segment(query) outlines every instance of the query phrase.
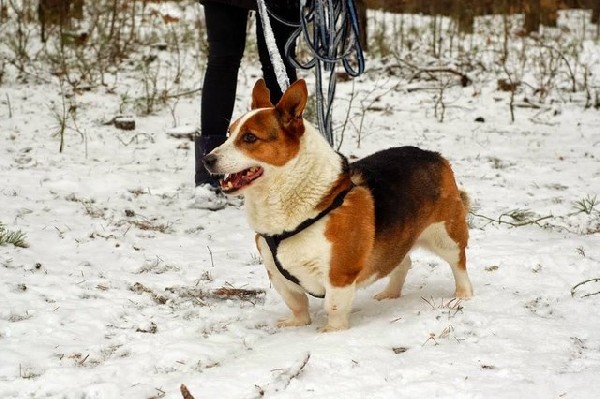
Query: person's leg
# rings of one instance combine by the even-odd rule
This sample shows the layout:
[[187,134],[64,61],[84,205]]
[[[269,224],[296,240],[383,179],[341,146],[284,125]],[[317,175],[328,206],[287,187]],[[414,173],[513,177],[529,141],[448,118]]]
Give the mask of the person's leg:
[[209,50],[207,67],[205,72],[201,98],[201,135],[196,137],[195,146],[195,186],[208,183],[216,186],[216,182],[206,170],[202,162],[203,157],[226,140],[226,134],[234,108],[239,66],[244,51],[248,10],[242,8],[216,3],[207,2],[204,6],[208,46]]
[[[276,104],[282,98],[282,92],[277,81],[277,77],[271,61],[270,55],[265,40],[262,24],[260,20],[260,16],[257,14],[256,32],[257,36],[257,46],[265,82],[270,91],[271,103]],[[296,29],[296,27],[291,27],[271,17],[270,21],[278,50],[283,59],[288,77],[291,83],[297,80],[296,70],[285,56],[285,45],[288,39]],[[299,4],[292,7],[272,7],[271,11],[286,21],[297,23],[299,18]],[[295,42],[292,46],[290,54],[295,55]]]

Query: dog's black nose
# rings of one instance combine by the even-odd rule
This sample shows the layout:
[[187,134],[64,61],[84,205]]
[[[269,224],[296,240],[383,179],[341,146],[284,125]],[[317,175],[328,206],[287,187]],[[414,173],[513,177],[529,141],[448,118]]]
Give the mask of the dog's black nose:
[[210,153],[203,157],[203,162],[206,168],[209,169],[217,162],[217,156],[211,153]]

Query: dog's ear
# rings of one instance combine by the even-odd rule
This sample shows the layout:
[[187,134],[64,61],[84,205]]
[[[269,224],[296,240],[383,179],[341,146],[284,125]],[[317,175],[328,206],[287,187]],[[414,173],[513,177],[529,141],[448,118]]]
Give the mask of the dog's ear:
[[259,79],[255,84],[253,89],[252,96],[251,109],[263,108],[267,108],[274,107],[270,100],[270,92],[265,83],[264,79]]
[[302,116],[307,102],[308,94],[306,83],[303,79],[300,79],[295,82],[286,90],[281,99],[275,107],[278,111],[284,125],[297,124],[303,125],[302,120]]

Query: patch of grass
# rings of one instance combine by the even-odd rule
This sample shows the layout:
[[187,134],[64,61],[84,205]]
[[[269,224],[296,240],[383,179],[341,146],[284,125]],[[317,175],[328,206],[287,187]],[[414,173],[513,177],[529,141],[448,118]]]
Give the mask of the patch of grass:
[[577,201],[573,202],[573,207],[576,211],[576,213],[584,213],[590,215],[593,213],[600,213],[600,210],[596,208],[600,204],[600,200],[598,200],[597,195],[593,195],[588,194],[587,196]]
[[129,222],[136,227],[141,230],[150,231],[154,231],[159,232],[165,234],[170,234],[173,230],[170,223],[160,223],[153,220],[135,220]]
[[14,323],[26,320],[32,318],[32,315],[25,311],[25,313],[11,313],[8,319],[9,322]]
[[248,260],[247,265],[251,266],[255,266],[262,265],[262,259],[260,255],[255,253],[251,253],[250,255],[250,259]]
[[165,295],[161,295],[156,293],[151,289],[138,282],[137,282],[129,287],[130,290],[139,295],[145,294],[149,294],[154,301],[158,304],[162,305],[166,303],[168,299]]
[[437,334],[433,332],[430,333],[429,336],[421,346],[425,346],[427,343],[432,342],[434,346],[436,346],[440,345],[439,341],[437,340],[444,339],[454,338],[457,342],[461,341],[455,336],[454,331],[454,327],[451,325],[449,325],[443,329],[439,334]]
[[150,259],[146,260],[144,264],[137,272],[138,274],[147,273],[161,274],[173,271],[179,271],[180,269],[178,266],[170,264],[165,263],[164,260],[157,256],[155,259]]
[[0,221],[0,245],[12,244],[17,247],[26,248],[30,246],[26,241],[26,234],[19,230],[11,230],[7,229],[5,225]]
[[75,195],[75,193],[72,193],[66,196],[65,195],[65,200],[72,202],[76,202],[81,204],[84,208],[86,214],[93,218],[105,218],[105,209],[95,206],[96,201],[91,198],[80,198]]
[[30,368],[26,367],[23,367],[20,363],[19,365],[19,374],[22,379],[34,379],[42,375],[42,373]]
[[462,299],[458,298],[450,298],[446,303],[442,297],[441,301],[439,303],[432,297],[428,299],[421,297],[422,300],[432,307],[432,311],[438,309],[444,311],[448,311],[449,317],[454,316],[459,312],[462,312],[463,308],[462,303]]

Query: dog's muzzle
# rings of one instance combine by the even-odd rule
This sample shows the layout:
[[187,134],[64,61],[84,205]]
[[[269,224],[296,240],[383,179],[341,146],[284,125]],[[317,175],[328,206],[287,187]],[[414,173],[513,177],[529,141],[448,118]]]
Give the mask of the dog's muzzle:
[[218,158],[215,154],[210,153],[203,157],[203,163],[205,167],[209,172],[214,173],[214,168],[217,162]]

